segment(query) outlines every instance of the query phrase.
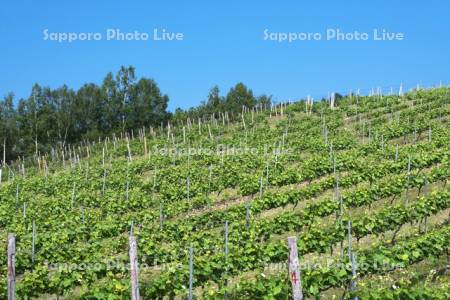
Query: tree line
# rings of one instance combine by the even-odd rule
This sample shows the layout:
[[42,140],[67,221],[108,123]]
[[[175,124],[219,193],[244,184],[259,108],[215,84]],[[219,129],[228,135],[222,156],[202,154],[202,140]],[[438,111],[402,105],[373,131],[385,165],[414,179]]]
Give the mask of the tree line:
[[210,91],[206,101],[195,107],[185,110],[178,108],[173,114],[168,111],[169,96],[161,92],[157,84],[153,79],[143,78],[138,79],[135,75],[135,68],[131,66],[127,67],[122,66],[116,74],[108,73],[101,84],[88,83],[75,90],[64,85],[55,89],[34,84],[29,97],[16,100],[11,92],[0,101],[0,143],[5,143],[5,157],[7,162],[22,156],[47,153],[54,147],[64,147],[71,144],[75,144],[83,140],[94,140],[114,133],[125,132],[138,128],[154,126],[165,126],[168,122],[175,123],[182,123],[188,118],[195,119],[215,113],[228,112],[232,115],[241,112],[243,106],[250,108],[260,105],[269,105],[271,101],[270,97],[264,95],[255,98],[251,89],[247,88],[243,83],[236,84],[225,96],[221,96],[219,88],[215,86]]

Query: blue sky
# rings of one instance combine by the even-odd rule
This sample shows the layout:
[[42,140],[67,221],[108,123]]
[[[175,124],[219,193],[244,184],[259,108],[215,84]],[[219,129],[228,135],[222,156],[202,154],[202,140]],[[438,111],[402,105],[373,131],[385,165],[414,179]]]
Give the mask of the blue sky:
[[[272,94],[275,100],[297,99],[310,94],[314,97],[324,96],[330,91],[344,92],[358,88],[366,91],[372,87],[397,85],[402,82],[409,87],[418,83],[425,85],[437,84],[441,80],[446,84],[450,83],[450,34],[449,1],[289,1],[57,1],[9,1],[0,5],[0,97],[12,91],[19,97],[27,97],[34,82],[54,88],[64,84],[76,89],[86,82],[100,83],[108,71],[116,72],[121,65],[134,65],[138,77],[154,78],[163,92],[169,94],[171,111],[177,107],[187,108],[196,105],[206,98],[209,89],[217,83],[224,95],[235,83],[242,81],[257,94]],[[371,38],[367,41],[326,41],[325,36],[319,41],[295,41],[290,43],[264,40],[264,30],[271,32],[318,32],[324,35],[325,30],[337,28],[344,32],[368,32]],[[183,41],[113,41],[107,41],[105,31],[109,28],[118,28],[123,32],[136,31],[153,34],[154,29],[184,33]],[[50,32],[100,32],[103,36],[101,41],[77,41],[70,43],[44,40],[44,29]],[[404,33],[405,37],[403,41],[375,41],[371,40],[373,29]]]

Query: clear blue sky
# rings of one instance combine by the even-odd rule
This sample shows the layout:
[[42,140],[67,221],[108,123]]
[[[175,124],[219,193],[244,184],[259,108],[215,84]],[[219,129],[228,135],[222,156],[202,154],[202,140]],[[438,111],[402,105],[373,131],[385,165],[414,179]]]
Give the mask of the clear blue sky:
[[[155,79],[163,92],[169,94],[171,111],[176,107],[185,108],[196,105],[206,98],[209,89],[217,84],[225,94],[233,84],[241,81],[252,88],[255,94],[272,94],[275,100],[296,99],[310,94],[315,97],[326,95],[329,90],[345,92],[351,89],[396,85],[402,82],[410,86],[419,82],[426,85],[436,84],[441,80],[448,85],[450,81],[450,1],[290,1],[57,1],[3,1],[0,11],[0,66],[0,97],[11,91],[18,97],[27,97],[34,82],[54,88],[64,84],[76,89],[86,82],[100,83],[108,71],[116,72],[122,64],[136,66],[136,75]],[[271,32],[318,32],[323,34],[327,28],[338,28],[346,32],[372,32],[373,28],[405,33],[404,41],[299,41],[290,43],[264,40],[264,30]],[[136,30],[153,33],[154,28],[184,33],[184,41],[106,41],[105,30],[109,28],[118,28],[123,32]],[[99,32],[104,35],[101,41],[62,43],[44,40],[43,29],[53,32]]]

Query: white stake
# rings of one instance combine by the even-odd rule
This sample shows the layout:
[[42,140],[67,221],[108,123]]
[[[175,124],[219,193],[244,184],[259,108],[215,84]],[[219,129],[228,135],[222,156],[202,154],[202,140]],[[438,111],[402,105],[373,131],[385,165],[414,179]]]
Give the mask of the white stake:
[[161,201],[160,204],[160,230],[164,229],[163,228],[163,217],[164,219],[163,214],[163,207]]
[[35,222],[33,219],[32,224],[32,264],[34,264],[35,258],[35,250],[36,234]]
[[246,227],[248,230],[250,223],[249,225],[250,221],[250,202],[248,201],[246,201]]
[[299,269],[299,263],[297,247],[297,236],[288,237],[289,259],[289,276],[291,281],[292,287],[292,300],[302,300],[303,298],[301,281],[301,277]]
[[102,195],[106,194],[105,193],[106,183],[106,168],[103,173],[103,177],[102,190]]
[[26,217],[26,202],[24,202],[23,205],[23,221],[25,225]]
[[395,151],[395,160],[397,163],[398,157],[398,144],[396,144]]
[[188,175],[186,183],[187,185],[187,195],[189,207],[191,206],[190,193],[190,179]]
[[191,300],[193,299],[193,249],[192,244],[189,248],[189,294],[188,299]]
[[15,257],[16,251],[15,238],[14,234],[10,233],[8,235],[8,240],[7,261],[8,259],[7,266],[7,271],[8,283],[7,287],[8,293],[8,300],[14,300],[15,298]]
[[73,207],[75,199],[75,180],[73,183],[72,191],[71,206]]
[[129,161],[132,161],[132,157],[130,145],[128,138],[127,136],[127,145],[128,155]]
[[348,220],[348,251],[349,258],[350,262],[352,258],[351,254],[352,256],[352,243],[351,222],[352,221]]
[[263,182],[262,177],[261,176],[259,182],[260,180],[259,192],[259,197],[262,197],[263,185],[262,186]]
[[[355,290],[356,286],[356,275],[357,277],[356,268],[356,255],[353,253],[351,253],[351,260],[352,274],[352,278],[350,288],[352,291]],[[358,297],[354,297],[354,300],[358,300]]]
[[129,242],[129,250],[130,268],[131,290],[131,300],[139,300],[139,297],[138,268],[137,243],[134,235],[130,233]]
[[127,181],[126,188],[126,200],[128,203],[129,197],[129,181]]
[[[224,253],[225,257],[225,287],[227,287],[228,283],[227,277],[228,271],[228,234],[228,221],[225,221],[225,231],[224,235],[225,243]],[[226,292],[225,294],[225,298],[227,298]]]

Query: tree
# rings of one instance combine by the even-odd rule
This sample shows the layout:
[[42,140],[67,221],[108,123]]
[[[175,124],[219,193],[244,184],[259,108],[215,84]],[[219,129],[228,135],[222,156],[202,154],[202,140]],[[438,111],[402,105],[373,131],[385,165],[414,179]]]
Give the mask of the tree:
[[206,105],[206,113],[213,113],[217,112],[225,110],[224,109],[224,101],[223,97],[220,96],[220,90],[218,86],[216,85],[210,89],[210,91],[208,95],[208,99]]
[[119,99],[122,99],[122,104],[120,107],[120,116],[122,123],[122,130],[125,130],[126,117],[129,112],[130,95],[130,91],[132,87],[135,80],[135,70],[133,66],[126,67],[122,66],[116,76],[117,92]]
[[169,99],[167,95],[162,95],[159,88],[156,83],[156,82],[151,79],[141,78],[138,83],[131,88],[129,99],[129,110],[127,110],[127,129],[138,128],[144,126],[153,126],[161,123],[167,121],[169,115],[167,111],[168,103]]
[[56,89],[52,89],[35,84],[32,88],[31,94],[28,98],[19,100],[16,109],[13,103],[13,95],[9,94],[0,104],[0,133],[7,146],[7,160],[12,160],[20,156],[48,152],[56,147],[65,147],[69,144],[73,144],[85,139],[96,139],[118,131],[129,130],[140,127],[158,125],[162,122],[167,122],[171,116],[167,111],[169,97],[162,94],[155,81],[143,78],[136,83],[134,67],[121,67],[117,74],[108,73],[100,86],[89,82],[76,91],[69,88],[65,85]]
[[20,149],[16,146],[17,139],[16,114],[13,104],[14,94],[10,93],[4,98],[4,100],[0,102],[0,124],[1,148],[2,155],[0,158],[3,162],[3,142],[6,147],[5,160],[8,161],[12,159],[16,156],[20,154]]
[[256,101],[258,106],[259,105],[262,107],[270,107],[272,100],[272,96],[262,95],[258,97],[257,97]]
[[243,106],[248,108],[252,108],[256,104],[256,100],[253,95],[252,90],[248,89],[243,83],[239,83],[234,86],[236,87],[231,88],[226,97],[225,106],[226,110],[233,112],[241,112]]

